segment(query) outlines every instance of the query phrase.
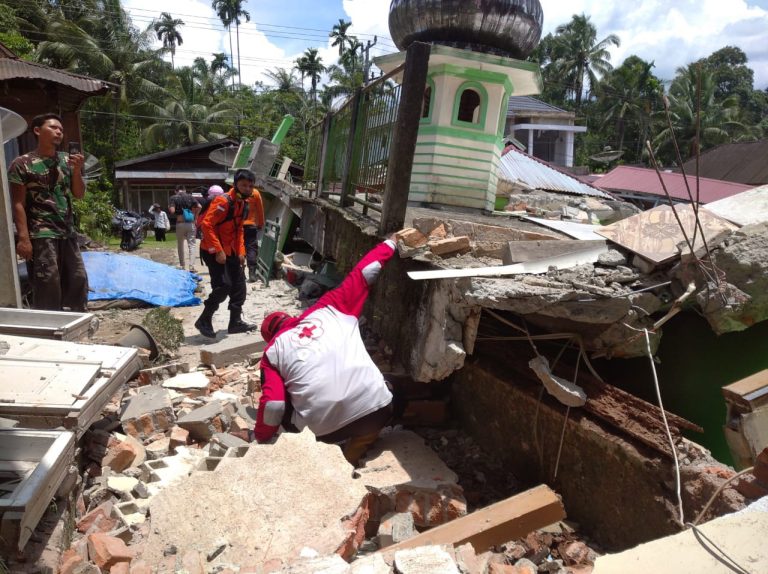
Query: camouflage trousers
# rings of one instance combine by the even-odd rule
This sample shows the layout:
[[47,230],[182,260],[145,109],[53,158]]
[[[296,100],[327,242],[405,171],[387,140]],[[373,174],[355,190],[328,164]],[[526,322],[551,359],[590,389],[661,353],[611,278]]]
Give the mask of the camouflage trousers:
[[32,238],[33,260],[27,263],[33,296],[32,308],[44,310],[61,310],[66,308],[72,311],[81,312],[86,310],[88,290],[88,283],[86,271],[76,238]]

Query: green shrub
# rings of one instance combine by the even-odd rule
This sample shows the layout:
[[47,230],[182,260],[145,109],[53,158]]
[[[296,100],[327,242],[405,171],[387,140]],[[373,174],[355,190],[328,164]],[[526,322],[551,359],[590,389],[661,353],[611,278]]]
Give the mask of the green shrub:
[[112,185],[106,180],[88,182],[84,198],[73,201],[73,208],[77,230],[95,240],[104,243],[109,236],[114,209],[111,198],[112,190]]

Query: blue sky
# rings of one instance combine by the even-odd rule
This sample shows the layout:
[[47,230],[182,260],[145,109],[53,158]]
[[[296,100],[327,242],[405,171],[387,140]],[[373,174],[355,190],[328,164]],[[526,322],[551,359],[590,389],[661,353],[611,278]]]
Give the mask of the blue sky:
[[[750,67],[755,71],[755,87],[768,88],[768,0],[601,0],[540,0],[544,11],[544,33],[549,32],[576,13],[586,13],[597,27],[599,39],[613,32],[621,38],[622,45],[612,50],[612,64],[618,65],[632,53],[656,63],[655,73],[663,79],[672,79],[677,68],[705,56],[726,45],[738,46],[747,53]],[[340,18],[354,22],[351,31],[365,42],[378,35],[378,42],[371,52],[375,55],[396,51],[389,36],[387,18],[390,0],[248,0],[245,8],[251,15],[251,22],[241,25],[241,54],[243,81],[250,83],[263,79],[264,70],[279,67],[290,68],[294,60],[308,47],[317,47],[325,65],[336,62],[337,51],[329,45],[328,32]],[[229,51],[228,39],[208,0],[165,0],[160,5],[154,0],[124,0],[124,4],[138,26],[145,26],[163,10],[186,22],[182,32],[184,43],[177,51],[176,64],[188,64],[197,56],[209,57],[214,52]]]

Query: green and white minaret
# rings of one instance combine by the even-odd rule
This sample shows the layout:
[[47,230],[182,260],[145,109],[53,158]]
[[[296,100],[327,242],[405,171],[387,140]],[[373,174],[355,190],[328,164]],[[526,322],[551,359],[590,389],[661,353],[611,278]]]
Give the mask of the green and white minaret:
[[[399,49],[404,51],[414,40],[432,43],[423,107],[409,191],[409,203],[416,205],[441,205],[484,211],[493,211],[497,184],[497,170],[501,156],[508,101],[511,95],[533,95],[541,92],[541,79],[538,64],[522,60],[534,49],[540,38],[543,15],[538,0],[505,0],[474,2],[455,0],[393,0],[390,9],[389,25],[392,37]],[[404,62],[405,51],[374,59],[378,68],[387,73]]]

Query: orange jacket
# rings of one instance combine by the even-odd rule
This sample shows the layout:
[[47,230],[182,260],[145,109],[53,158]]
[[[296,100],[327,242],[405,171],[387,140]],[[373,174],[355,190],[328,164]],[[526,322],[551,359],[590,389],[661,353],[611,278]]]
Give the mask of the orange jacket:
[[[232,255],[245,256],[245,249],[243,231],[242,227],[245,202],[237,198],[234,189],[230,189],[228,193],[220,195],[214,197],[202,219],[200,226],[202,233],[201,249],[213,254],[222,251],[228,256]],[[232,218],[226,222],[227,214],[230,209],[232,210]],[[230,206],[226,196],[230,196],[234,203]]]
[[260,193],[255,187],[251,196],[245,200],[248,207],[247,214],[243,222],[244,227],[252,225],[263,229],[265,222],[264,209]]

